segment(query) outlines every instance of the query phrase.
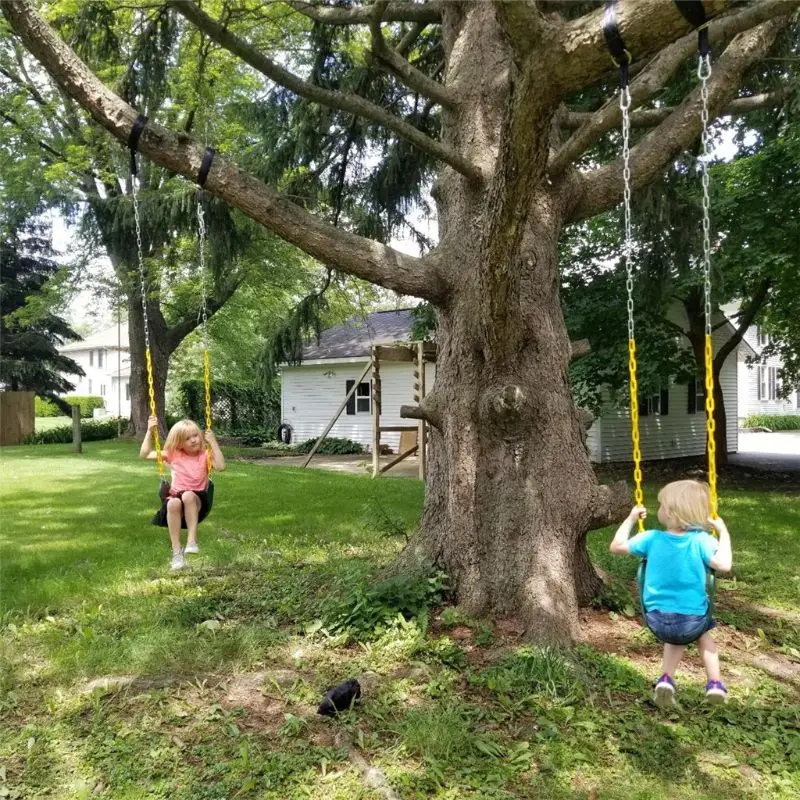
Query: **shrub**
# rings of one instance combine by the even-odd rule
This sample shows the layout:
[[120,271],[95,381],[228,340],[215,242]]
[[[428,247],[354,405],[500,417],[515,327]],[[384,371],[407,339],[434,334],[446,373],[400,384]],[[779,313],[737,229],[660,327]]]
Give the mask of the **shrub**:
[[743,423],[743,428],[749,428],[766,427],[773,431],[800,430],[800,414],[794,415],[777,415],[760,414],[748,416]]
[[37,396],[35,399],[35,416],[40,418],[45,417],[53,417],[62,416],[63,412],[50,400],[41,398]]
[[[316,452],[321,455],[354,454],[361,454],[365,452],[365,448],[361,444],[345,438],[338,438],[332,437],[324,440]],[[309,439],[296,445],[296,451],[301,454],[305,454],[310,453],[316,443],[316,439]]]
[[[116,438],[118,418],[106,418],[108,419],[90,421],[81,423],[81,435],[82,441],[95,441]],[[46,444],[71,443],[73,438],[71,425],[64,425],[52,429],[35,432],[24,439],[22,444]],[[123,425],[127,423],[124,419]]]
[[441,572],[414,571],[400,574],[380,581],[371,586],[359,586],[349,591],[347,597],[333,606],[326,621],[328,628],[334,632],[351,632],[357,634],[371,634],[380,626],[384,626],[400,615],[407,619],[417,617],[427,612],[430,607],[440,603],[449,589],[447,576]]

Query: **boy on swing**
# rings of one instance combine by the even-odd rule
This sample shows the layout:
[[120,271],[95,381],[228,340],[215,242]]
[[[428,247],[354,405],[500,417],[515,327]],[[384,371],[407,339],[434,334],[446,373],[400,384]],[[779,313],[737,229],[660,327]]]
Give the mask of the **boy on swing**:
[[[655,686],[654,702],[661,708],[674,705],[676,689],[673,676],[687,645],[696,641],[707,674],[706,695],[709,701],[716,704],[726,702],[728,692],[721,681],[718,652],[710,631],[715,625],[709,614],[709,599],[706,593],[706,568],[726,573],[732,568],[732,552],[729,531],[721,518],[710,519],[709,487],[695,480],[682,480],[667,484],[659,493],[658,520],[667,530],[648,530],[629,538],[634,525],[648,514],[643,506],[635,506],[618,529],[610,545],[610,552],[618,554],[631,554],[647,559],[644,584],[640,589],[646,624],[664,645],[662,674]],[[719,536],[718,541],[706,531],[713,528]]]

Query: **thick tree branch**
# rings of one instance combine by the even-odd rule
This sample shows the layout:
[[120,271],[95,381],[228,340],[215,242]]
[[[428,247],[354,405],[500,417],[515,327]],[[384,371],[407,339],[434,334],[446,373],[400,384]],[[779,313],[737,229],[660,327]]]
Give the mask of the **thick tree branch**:
[[414,67],[385,41],[381,26],[382,19],[390,4],[387,0],[380,0],[373,5],[373,15],[370,21],[370,27],[372,46],[372,52],[376,60],[394,74],[407,86],[414,91],[439,103],[448,108],[455,108],[456,100],[452,93],[440,83],[430,78],[422,72]]
[[[608,71],[610,56],[603,33],[603,20],[605,12],[603,8],[563,25],[554,43],[551,72],[555,83],[565,95],[589,84]],[[624,43],[635,61],[648,58],[663,49],[665,45],[688,33],[691,27],[672,2],[661,0],[619,0],[616,13],[619,27]],[[731,0],[707,0],[704,4],[708,18],[716,16],[731,5]]]
[[[701,131],[700,104],[700,92],[699,87],[692,92],[669,118],[650,133],[631,150],[632,187],[636,189],[647,184],[682,150],[699,136]],[[708,83],[710,119],[714,119],[733,98],[747,69],[768,52],[789,17],[784,17],[763,24],[752,30],[738,36],[729,46],[713,67],[713,73]],[[620,160],[579,177],[580,185],[569,215],[570,222],[593,216],[614,206],[621,200],[623,190],[622,165]]]
[[[204,188],[237,208],[281,237],[321,261],[345,272],[401,293],[438,301],[445,295],[445,285],[437,268],[438,260],[433,253],[421,259],[408,256],[377,242],[337,229],[297,206],[255,178],[217,155]],[[138,113],[107,88],[41,18],[34,9],[30,0],[5,0],[2,9],[12,28],[55,80],[106,129],[121,141],[126,142]],[[194,181],[202,164],[205,147],[184,134],[177,135],[154,123],[148,123],[140,137],[138,149],[157,163]]]
[[[201,308],[199,307],[187,311],[172,325],[167,328],[167,341],[170,352],[174,351],[187,335],[197,328],[201,315]],[[207,298],[206,306],[207,316],[209,320],[215,313],[221,309],[243,283],[245,277],[237,277],[233,280],[229,280],[211,296]]]
[[[766,93],[733,99],[726,107],[720,111],[720,115],[739,114],[760,110],[780,105],[790,94],[789,88]],[[641,109],[636,111],[630,116],[631,126],[640,128],[653,127],[660,124],[676,111],[676,107],[664,107],[653,109]],[[594,112],[568,112],[561,123],[568,128],[576,128],[595,117]]]
[[591,352],[591,345],[588,339],[581,339],[579,340],[574,340],[570,342],[570,360],[576,360],[585,356]]
[[[638,73],[630,86],[632,106],[634,109],[658,93],[686,60],[697,51],[697,35],[693,32],[666,47],[642,69]],[[620,126],[620,113],[618,97],[612,97],[603,107],[584,118],[569,114],[564,119],[565,127],[572,127],[570,120],[582,120],[582,125],[558,151],[551,161],[549,172],[554,176],[560,173],[608,131]],[[772,18],[790,5],[800,4],[794,0],[765,0],[742,11],[715,19],[709,26],[709,39],[712,47],[718,50],[736,35]],[[632,117],[632,124],[637,124],[634,120],[645,119],[637,111]]]
[[714,369],[719,371],[729,355],[741,343],[747,330],[752,324],[756,316],[764,304],[771,290],[772,282],[771,278],[765,278],[759,284],[745,310],[739,314],[733,336],[722,345],[714,357]]
[[169,0],[169,4],[213,40],[276,83],[304,98],[328,107],[353,113],[382,125],[426,152],[441,160],[472,180],[479,181],[483,178],[478,168],[440,142],[429,137],[413,126],[377,105],[355,94],[329,90],[304,81],[234,34],[205,13],[191,0]]
[[[370,5],[362,5],[351,8],[324,6],[318,3],[304,2],[300,0],[284,0],[285,4],[317,22],[338,25],[361,24],[369,24],[372,12]],[[435,23],[441,21],[441,14],[438,4],[431,3],[395,2],[389,2],[383,17],[384,21]]]
[[544,21],[533,0],[495,0],[497,11],[497,18],[505,34],[514,45],[515,51],[519,56],[524,56],[540,43],[543,34]]

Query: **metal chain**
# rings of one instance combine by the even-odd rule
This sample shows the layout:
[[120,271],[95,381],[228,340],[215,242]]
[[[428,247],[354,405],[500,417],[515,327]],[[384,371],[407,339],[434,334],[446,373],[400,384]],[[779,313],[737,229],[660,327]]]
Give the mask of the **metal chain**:
[[711,255],[709,170],[710,146],[708,99],[708,84],[711,74],[710,54],[700,56],[697,73],[700,84],[702,133],[701,132],[702,153],[701,160],[703,255],[704,305],[705,321],[705,393],[708,476],[711,517],[716,519],[718,506],[716,458],[716,431],[713,362],[711,282]]
[[[629,379],[631,429],[633,458],[634,496],[637,505],[643,505],[644,499],[642,483],[641,454],[639,423],[638,389],[634,313],[634,269],[632,256],[633,242],[631,211],[630,127],[630,117],[631,99],[629,87],[626,85],[620,88],[620,107],[622,116],[623,160],[624,257],[626,274]],[[644,521],[640,518],[637,523],[640,531],[644,530]]]
[[[149,323],[146,298],[147,292],[141,230],[141,224],[138,200],[137,178],[135,174],[131,174],[131,190],[134,213],[141,301],[142,305],[145,347],[145,360],[147,375],[150,416],[157,417],[152,359],[149,332]],[[164,468],[158,428],[157,425],[153,430],[154,447],[159,475],[164,476]]]
[[[205,428],[210,431],[212,425],[211,408],[211,384],[208,327],[207,290],[205,252],[206,229],[204,213],[200,199],[201,195],[198,191],[197,208],[196,206],[199,234],[199,256],[201,276],[201,317],[203,344],[204,395],[205,403]],[[207,446],[207,471],[210,477],[213,462],[211,449]]]

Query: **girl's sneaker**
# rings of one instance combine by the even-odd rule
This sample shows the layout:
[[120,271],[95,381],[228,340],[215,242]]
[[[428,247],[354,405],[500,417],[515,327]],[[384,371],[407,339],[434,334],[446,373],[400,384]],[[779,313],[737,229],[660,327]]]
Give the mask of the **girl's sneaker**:
[[655,686],[654,703],[660,708],[667,708],[675,704],[675,697],[676,689],[674,681],[669,675],[665,673],[659,679]]
[[710,680],[706,685],[706,696],[708,701],[714,705],[723,704],[727,701],[727,692],[726,688],[722,682],[717,680]]
[[200,550],[198,545],[195,541],[195,543],[187,543],[184,549],[184,554],[199,554]]
[[187,565],[184,555],[183,550],[173,554],[171,564],[171,570],[174,571],[182,569],[186,567]]

